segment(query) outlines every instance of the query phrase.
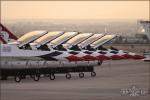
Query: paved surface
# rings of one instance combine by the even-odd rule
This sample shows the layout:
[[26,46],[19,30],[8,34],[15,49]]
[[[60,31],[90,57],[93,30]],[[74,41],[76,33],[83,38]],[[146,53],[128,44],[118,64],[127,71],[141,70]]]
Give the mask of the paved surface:
[[141,89],[145,89],[145,90],[149,88],[150,68],[150,63],[136,60],[137,61],[131,60],[123,60],[121,61],[108,61],[103,63],[103,65],[95,68],[97,75],[96,77],[92,78],[89,73],[85,73],[85,78],[80,78],[79,79],[78,74],[71,74],[73,75],[72,79],[69,80],[65,79],[64,75],[56,75],[56,80],[53,81],[46,77],[41,78],[39,82],[36,82],[29,78],[23,80],[19,83],[15,83],[12,77],[9,80],[5,81],[1,81],[1,100],[150,100],[150,95],[143,95],[135,97],[133,97],[128,95],[124,95],[120,92],[122,88],[123,89],[129,88],[133,86],[136,86],[136,88]]

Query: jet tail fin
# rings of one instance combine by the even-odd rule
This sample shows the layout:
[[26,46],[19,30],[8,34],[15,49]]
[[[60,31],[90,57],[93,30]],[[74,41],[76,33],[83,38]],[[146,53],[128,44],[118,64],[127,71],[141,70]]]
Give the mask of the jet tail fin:
[[0,39],[4,44],[8,43],[11,39],[13,40],[17,40],[17,37],[11,32],[3,25],[0,23]]

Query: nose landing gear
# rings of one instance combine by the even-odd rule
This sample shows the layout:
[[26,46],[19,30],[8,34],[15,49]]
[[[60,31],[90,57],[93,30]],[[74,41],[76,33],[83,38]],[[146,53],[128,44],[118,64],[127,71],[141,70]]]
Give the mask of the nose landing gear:
[[33,76],[33,80],[35,81],[39,81],[40,77],[40,76],[41,75],[37,74]]
[[55,74],[49,74],[50,81],[51,80],[55,80]]
[[91,77],[95,77],[96,76],[96,72],[92,71],[94,72],[91,72]]
[[18,82],[18,84],[21,80],[21,76],[17,75],[14,77],[15,82]]
[[15,75],[14,79],[16,83],[17,81],[19,83],[21,81],[22,77],[20,76],[22,76],[20,72],[19,72]]
[[79,72],[79,77],[82,78],[84,77],[84,73],[82,71],[80,74]]
[[65,77],[67,78],[65,79],[71,79],[71,74],[69,73],[67,73]]

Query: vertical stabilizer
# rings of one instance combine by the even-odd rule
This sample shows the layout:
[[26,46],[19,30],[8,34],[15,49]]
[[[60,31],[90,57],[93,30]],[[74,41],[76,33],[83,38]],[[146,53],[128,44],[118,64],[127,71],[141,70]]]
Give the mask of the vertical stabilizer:
[[0,39],[4,44],[8,43],[11,39],[13,40],[17,40],[17,37],[4,26],[0,23]]

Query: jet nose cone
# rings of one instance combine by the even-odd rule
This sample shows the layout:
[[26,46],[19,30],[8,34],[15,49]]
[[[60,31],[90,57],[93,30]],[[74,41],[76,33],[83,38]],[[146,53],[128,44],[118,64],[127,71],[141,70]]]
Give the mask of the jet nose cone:
[[112,55],[111,58],[113,60],[117,60],[126,59],[122,56],[116,55]]
[[137,60],[140,59],[144,59],[146,57],[139,55],[134,55],[133,59]]
[[130,59],[134,57],[133,56],[128,54],[123,54],[125,55],[121,55],[126,59]]
[[96,57],[100,60],[110,60],[110,57],[102,55],[100,55]]
[[82,57],[86,60],[84,61],[92,61],[97,59],[98,58],[88,55]]
[[83,61],[84,59],[80,57],[74,56],[76,55],[72,55],[65,58],[68,59],[70,61]]

